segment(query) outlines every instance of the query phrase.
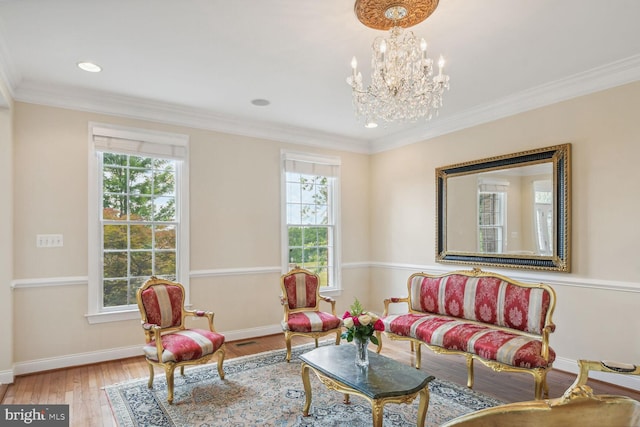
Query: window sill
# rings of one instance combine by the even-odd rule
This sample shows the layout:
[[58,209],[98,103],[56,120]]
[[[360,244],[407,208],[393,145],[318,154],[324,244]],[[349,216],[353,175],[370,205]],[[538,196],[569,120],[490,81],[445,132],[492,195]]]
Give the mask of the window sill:
[[89,324],[95,324],[112,322],[130,320],[136,319],[140,320],[141,318],[140,313],[138,309],[132,309],[132,310],[109,312],[98,313],[90,314],[85,315]]

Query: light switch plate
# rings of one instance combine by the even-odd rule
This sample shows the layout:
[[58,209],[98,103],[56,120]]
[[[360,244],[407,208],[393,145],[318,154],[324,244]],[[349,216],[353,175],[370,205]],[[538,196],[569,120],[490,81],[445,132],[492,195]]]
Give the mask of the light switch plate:
[[39,248],[63,247],[63,234],[38,234],[36,240],[36,246]]

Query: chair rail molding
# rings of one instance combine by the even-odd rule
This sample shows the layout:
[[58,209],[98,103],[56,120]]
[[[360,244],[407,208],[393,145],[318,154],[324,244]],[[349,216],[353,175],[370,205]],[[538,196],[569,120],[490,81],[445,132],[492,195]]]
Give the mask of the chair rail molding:
[[[621,292],[640,293],[640,282],[615,281],[595,278],[586,278],[572,275],[537,272],[528,272],[494,268],[486,270],[509,276],[520,281],[538,282],[542,281],[553,286],[567,286]],[[366,262],[342,263],[342,269],[377,268],[417,272],[422,271],[434,274],[442,274],[456,270],[465,269],[465,266],[444,267],[440,265],[418,264],[409,264],[389,262],[368,261]],[[72,276],[68,277],[59,277],[14,279],[11,284],[11,288],[15,290],[19,289],[79,285],[88,285],[88,276]],[[189,274],[191,278],[204,277],[227,276],[261,274],[281,274],[281,267],[277,266],[262,267],[192,270]]]

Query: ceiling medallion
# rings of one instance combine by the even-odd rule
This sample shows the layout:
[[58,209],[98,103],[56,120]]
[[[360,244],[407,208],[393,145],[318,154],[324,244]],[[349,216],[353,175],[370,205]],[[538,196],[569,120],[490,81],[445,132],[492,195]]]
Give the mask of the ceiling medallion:
[[[388,30],[395,26],[403,28],[407,28],[415,25],[423,21],[433,13],[438,5],[438,0],[356,0],[354,8],[355,14],[362,24],[368,27],[381,30]],[[394,9],[400,12],[397,17],[394,17]]]
[[423,118],[429,121],[442,105],[442,98],[444,91],[449,89],[449,77],[443,73],[445,59],[440,55],[437,74],[434,73],[434,61],[427,56],[427,42],[423,39],[417,39],[411,31],[402,30],[423,21],[434,12],[439,0],[356,0],[354,10],[359,20],[366,26],[377,29],[390,30],[388,38],[378,37],[373,41],[371,66],[372,72],[370,85],[365,88],[361,74],[357,68],[358,62],[354,56],[351,62],[352,74],[347,78],[347,82],[352,88],[353,103],[356,116],[363,121],[366,127],[372,128],[381,122],[413,122]]

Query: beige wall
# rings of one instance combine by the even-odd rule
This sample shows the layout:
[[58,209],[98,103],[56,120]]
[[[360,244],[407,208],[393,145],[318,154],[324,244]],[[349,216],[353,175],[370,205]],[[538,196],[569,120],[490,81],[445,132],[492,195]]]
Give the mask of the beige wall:
[[571,359],[586,358],[640,361],[640,340],[635,339],[640,328],[640,318],[636,314],[640,305],[640,264],[638,257],[640,196],[636,187],[640,181],[640,119],[640,82],[574,99],[372,156],[372,261],[381,265],[398,264],[396,269],[376,268],[372,273],[372,301],[381,301],[384,297],[406,295],[406,280],[411,270],[407,264],[427,269],[445,271],[456,266],[435,264],[435,167],[570,142],[572,146],[572,259],[572,273],[539,273],[516,270],[487,269],[531,281],[544,281],[552,284],[557,291],[558,301],[554,318],[558,326],[550,341],[560,357]]
[[[280,150],[285,148],[338,155],[342,162],[341,194],[342,198],[343,262],[347,263],[342,273],[344,292],[337,299],[340,310],[346,309],[356,294],[367,303],[369,244],[369,155],[329,151],[207,131],[170,126],[23,103],[15,103],[15,244],[15,267],[13,277],[20,284],[39,278],[39,287],[20,286],[13,291],[15,318],[15,347],[14,362],[18,364],[140,345],[143,337],[138,320],[93,324],[87,323],[87,285],[81,281],[88,275],[87,228],[88,121],[92,121],[186,134],[190,137],[190,234],[191,272],[196,274],[191,280],[191,299],[195,306],[215,310],[217,329],[222,332],[248,333],[279,324],[283,312],[279,303],[280,223]],[[35,234],[64,234],[64,247],[44,249],[35,247]],[[46,313],[46,317],[23,315],[29,313]]]
[[0,383],[8,382],[12,379],[13,347],[13,311],[11,287],[13,276],[13,164],[13,140],[12,136],[13,120],[12,106],[0,109],[0,192],[3,196],[3,201],[0,205],[0,342]]
[[[633,339],[640,325],[636,312],[640,304],[640,264],[636,258],[640,229],[635,223],[640,204],[635,186],[640,182],[639,143],[640,82],[597,93],[382,153],[367,155],[314,149],[276,142],[16,102],[13,111],[14,178],[2,167],[2,187],[15,193],[13,229],[13,279],[20,283],[39,278],[37,287],[19,287],[12,292],[13,307],[0,297],[0,313],[14,312],[12,363],[21,364],[136,346],[143,340],[137,320],[90,325],[84,317],[87,310],[87,285],[81,281],[87,276],[87,122],[93,121],[188,134],[191,140],[191,240],[192,302],[216,311],[216,324],[221,332],[251,331],[277,324],[280,320],[279,293],[279,153],[283,147],[341,156],[342,162],[343,293],[338,300],[338,311],[346,309],[356,295],[368,307],[381,311],[384,297],[406,295],[406,278],[416,270],[446,271],[456,266],[435,264],[435,167],[569,142],[572,146],[573,213],[572,270],[570,274],[491,269],[524,280],[549,282],[559,294],[555,318],[558,328],[550,340],[562,360],[586,358],[632,361],[640,360],[640,341]],[[63,233],[64,248],[35,249],[35,235],[41,233]],[[11,150],[11,130],[0,131],[0,150]],[[0,373],[10,354],[2,345],[0,349]],[[1,276],[2,292],[7,293],[6,278]],[[4,332],[0,344],[12,345]],[[47,313],[43,316],[28,316],[24,313]],[[3,242],[0,251],[11,252]],[[236,269],[245,274],[224,273]],[[12,122],[3,115],[3,124]]]

